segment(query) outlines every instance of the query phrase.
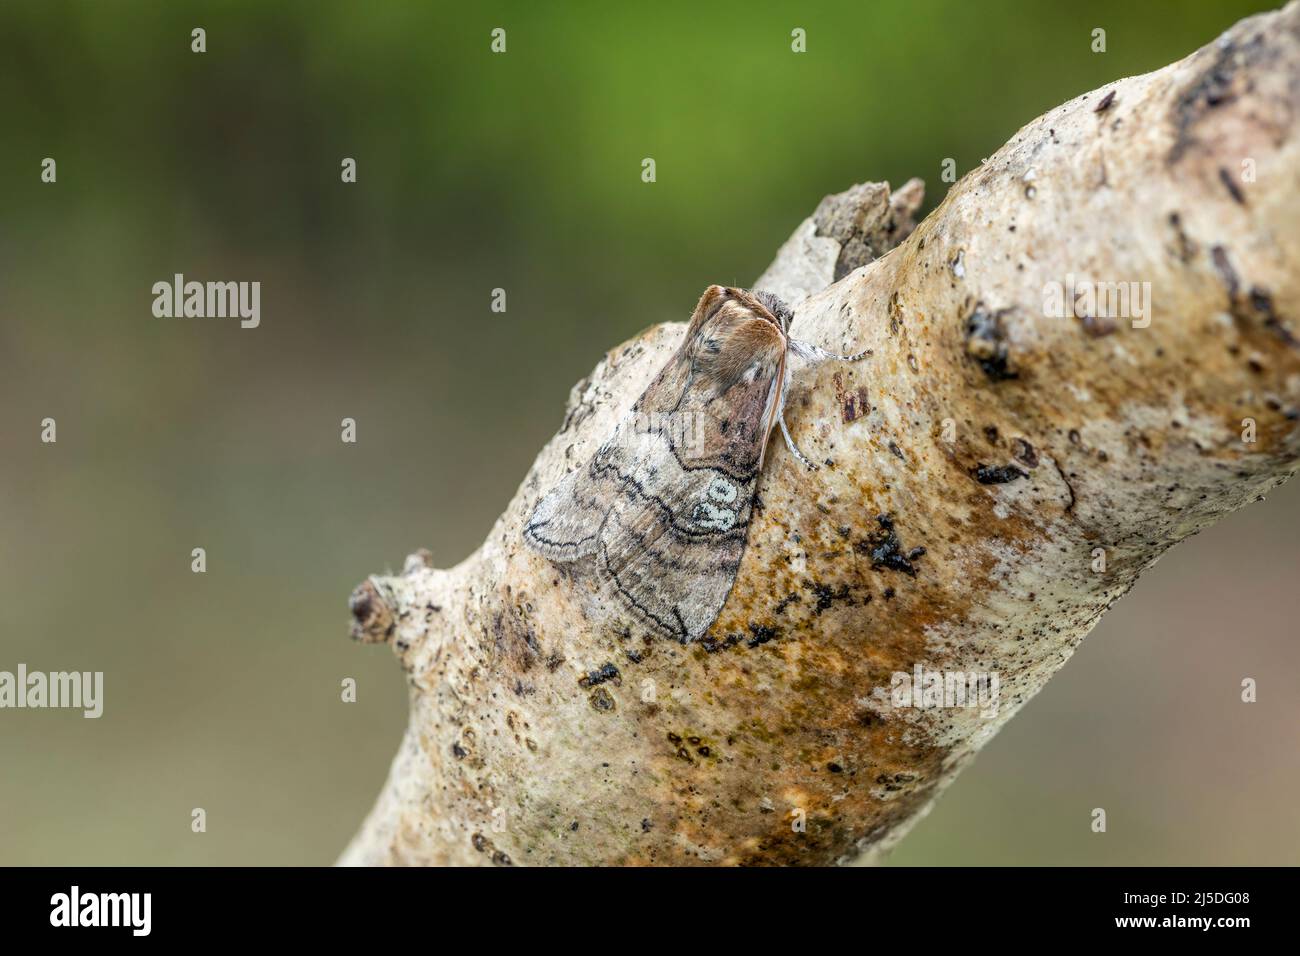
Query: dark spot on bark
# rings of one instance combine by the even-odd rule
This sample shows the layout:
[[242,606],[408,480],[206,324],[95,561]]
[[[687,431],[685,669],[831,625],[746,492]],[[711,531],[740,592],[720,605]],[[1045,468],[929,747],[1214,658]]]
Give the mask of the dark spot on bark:
[[716,639],[710,635],[707,635],[701,639],[700,644],[705,651],[709,653],[716,653],[725,650],[738,644],[741,640],[741,636],[737,634],[730,634],[721,640]]
[[1258,34],[1240,45],[1228,39],[1216,44],[1214,60],[1191,81],[1174,103],[1171,118],[1175,133],[1175,141],[1168,155],[1168,164],[1176,164],[1197,141],[1196,128],[1201,121],[1214,110],[1235,100],[1244,86],[1245,81],[1240,79],[1243,67],[1248,67],[1259,60],[1266,50],[1263,36]]
[[797,592],[790,592],[774,607],[774,614],[782,614],[791,604],[800,602],[800,597]]
[[1180,214],[1176,212],[1170,212],[1168,220],[1175,234],[1177,255],[1180,261],[1185,264],[1191,261],[1198,251],[1198,246],[1188,235],[1183,226]]
[[966,353],[975,359],[988,378],[994,382],[1017,378],[1018,374],[1012,367],[1002,319],[1009,309],[991,311],[980,301],[965,322]]
[[351,612],[357,621],[363,623],[370,614],[372,605],[371,596],[369,592],[358,589],[351,595],[349,603]]
[[599,668],[589,672],[579,680],[579,685],[585,688],[593,687],[608,681],[613,681],[617,687],[621,685],[621,674],[616,666],[607,662]]
[[570,831],[575,832],[579,829],[579,821],[573,821],[569,826]]
[[751,648],[755,648],[772,640],[779,636],[780,632],[775,628],[769,626],[750,623],[749,628],[752,635],[751,639],[747,642],[747,646]]
[[843,772],[843,768],[838,764],[834,762],[828,762],[827,767],[828,771],[834,774],[838,774]]
[[643,818],[641,822],[641,826],[642,832],[648,832],[652,829],[652,825],[648,818]]
[[1258,324],[1290,347],[1300,347],[1300,341],[1287,323],[1276,313],[1271,293],[1266,289],[1253,284],[1245,295],[1241,295],[1242,283],[1225,249],[1216,245],[1211,249],[1211,259],[1227,291],[1229,310],[1234,320],[1248,331]]
[[1215,245],[1211,250],[1211,259],[1227,291],[1230,301],[1236,298],[1240,283],[1237,274],[1228,257],[1226,250],[1221,245]]
[[835,372],[832,377],[837,403],[840,408],[842,421],[846,424],[850,423],[866,415],[870,410],[869,396],[865,386],[858,386],[853,390],[846,389],[841,372]]
[[1300,347],[1300,341],[1285,322],[1276,313],[1271,294],[1266,290],[1258,286],[1252,286],[1249,293],[1248,304],[1253,317],[1262,319],[1264,327],[1268,329],[1285,343],[1293,347]]
[[820,616],[822,612],[830,608],[835,600],[851,601],[849,594],[849,589],[847,585],[841,585],[838,591],[823,583],[805,582],[805,586],[811,589],[817,600],[814,609],[814,616]]
[[1118,325],[1112,316],[1102,315],[1096,315],[1086,312],[1080,316],[1076,301],[1073,311],[1086,334],[1095,338],[1105,337],[1117,331]]
[[1114,102],[1117,92],[1113,89],[1106,93],[1094,109],[1094,113],[1100,113],[1106,111]]
[[459,743],[454,742],[451,747],[451,751],[454,757],[459,760],[468,755],[468,751],[462,747]]
[[[1066,474],[1054,457],[1052,462],[1063,482],[1064,482],[1069,493],[1069,501],[1064,510],[1068,513],[1072,511],[1076,504],[1076,495],[1072,484]],[[1099,453],[1099,458],[1103,461],[1107,460],[1107,456],[1103,453]]]
[[994,426],[990,425],[984,427],[984,434],[988,444],[996,446],[999,440],[999,430]]
[[1228,170],[1221,166],[1218,171],[1220,180],[1236,203],[1242,205],[1246,205],[1244,194]]
[[1035,448],[1025,438],[1015,438],[1012,443],[1012,454],[1015,459],[1031,469],[1037,467],[1039,460]]
[[899,459],[904,461],[906,460],[902,452],[894,441],[890,440],[888,443],[888,447],[891,453],[895,455]]
[[987,465],[980,463],[970,473],[979,483],[988,485],[1005,483],[1028,477],[1027,473],[1014,465],[994,466]]
[[598,687],[590,696],[589,700],[591,707],[599,712],[612,712],[615,708],[615,700],[604,687]]
[[855,545],[855,550],[860,554],[869,555],[873,568],[884,568],[902,572],[914,577],[918,571],[912,562],[925,553],[925,548],[914,548],[905,553],[895,529],[894,523],[890,515],[882,514],[876,517],[879,529]]
[[512,612],[501,611],[496,614],[493,620],[493,632],[494,646],[497,654],[504,658],[511,668],[519,672],[527,672],[541,656],[541,649],[533,630],[525,621],[522,614],[516,610]]

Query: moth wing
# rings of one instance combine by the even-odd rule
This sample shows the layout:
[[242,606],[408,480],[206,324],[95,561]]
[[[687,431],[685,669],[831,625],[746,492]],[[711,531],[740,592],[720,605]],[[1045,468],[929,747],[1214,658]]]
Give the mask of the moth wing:
[[597,618],[632,618],[658,632],[686,643],[703,637],[725,603],[743,555],[757,477],[762,468],[767,440],[780,415],[784,397],[786,323],[774,318],[762,301],[742,291],[712,285],[700,299],[683,343],[587,466],[566,477],[536,508],[523,533],[530,546],[554,561],[586,562],[602,585],[600,597],[587,598],[587,612]]
[[593,555],[598,549],[600,531],[613,502],[607,480],[596,464],[602,453],[598,452],[586,465],[566,475],[537,505],[526,523],[523,534],[526,543],[540,554],[555,562],[571,562]]
[[744,551],[755,481],[739,480],[716,467],[684,468],[664,434],[652,433],[642,437],[641,448],[632,460],[643,463],[622,486],[623,490],[605,518],[600,533],[599,566],[604,577],[641,624],[684,643],[700,639],[708,630],[728,597]]

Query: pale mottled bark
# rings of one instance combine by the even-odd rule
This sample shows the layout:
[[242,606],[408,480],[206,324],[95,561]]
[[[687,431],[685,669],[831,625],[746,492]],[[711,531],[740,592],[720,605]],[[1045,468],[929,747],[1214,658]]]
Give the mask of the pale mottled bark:
[[[872,349],[866,361],[809,367],[796,377],[787,413],[796,441],[823,468],[809,473],[774,442],[741,570],[706,646],[622,639],[588,630],[565,576],[522,546],[520,524],[546,489],[589,456],[677,345],[683,325],[662,325],[615,349],[572,394],[567,415],[481,549],[453,570],[433,570],[415,555],[401,577],[372,577],[354,593],[355,637],[391,643],[411,681],[411,723],[378,803],[342,859],[347,863],[824,863],[873,857],[893,845],[988,738],[1057,670],[1099,618],[1168,547],[1287,479],[1300,462],[1300,141],[1300,4],[1246,21],[1179,64],[1084,95],[1035,120],[958,185],[898,248],[828,286],[832,278],[902,239],[920,194],[914,181],[887,202],[888,187],[869,184],[828,205],[798,230],[760,282],[796,305],[795,335],[838,352]],[[965,709],[922,710],[890,706],[890,676],[920,663],[936,669],[997,672],[1002,704],[993,718]],[[1045,315],[1044,288],[1068,278],[1151,283],[1150,323]],[[597,686],[580,678],[610,662],[620,676]],[[1241,441],[1245,418],[1257,422],[1257,443]]]

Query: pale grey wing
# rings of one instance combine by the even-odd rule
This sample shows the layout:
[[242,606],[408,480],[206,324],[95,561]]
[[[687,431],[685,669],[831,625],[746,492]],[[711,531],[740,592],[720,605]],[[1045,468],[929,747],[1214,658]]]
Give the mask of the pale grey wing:
[[713,623],[729,595],[745,547],[755,479],[740,480],[714,468],[684,468],[662,434],[640,436],[626,462],[606,461],[610,469],[635,462],[654,462],[654,467],[618,472],[620,495],[602,523],[597,568],[638,623],[684,643],[700,639]]
[[664,516],[651,507],[635,510],[619,507],[611,513],[602,533],[602,551],[598,559],[612,586],[638,622],[665,636],[687,643],[700,639],[712,625],[730,593],[745,546],[744,529],[724,535],[709,535],[703,538],[685,536]]
[[566,475],[537,505],[524,526],[523,535],[525,542],[537,552],[555,562],[574,562],[598,552],[600,531],[607,516],[622,492],[623,474],[634,474],[644,470],[647,464],[630,457],[641,453],[643,446],[625,437],[636,433],[633,412],[620,420],[607,440],[584,466]]
[[601,455],[600,451],[587,465],[568,474],[537,505],[525,525],[523,535],[526,543],[537,552],[555,562],[571,562],[590,556],[597,551],[601,527],[614,502],[613,490],[597,464]]

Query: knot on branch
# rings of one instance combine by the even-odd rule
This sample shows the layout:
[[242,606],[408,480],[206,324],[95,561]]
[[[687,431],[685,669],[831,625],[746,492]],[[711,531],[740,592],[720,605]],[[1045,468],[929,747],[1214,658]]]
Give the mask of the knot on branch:
[[349,600],[349,608],[353,618],[350,637],[364,643],[379,643],[388,641],[393,635],[396,624],[392,610],[382,592],[372,579],[367,579],[354,589]]
[[817,236],[832,238],[841,246],[834,266],[833,279],[837,281],[856,269],[875,260],[907,238],[915,227],[914,217],[924,198],[924,183],[918,178],[913,178],[891,194],[888,182],[869,182],[858,184],[843,192],[826,196],[818,206],[813,216]]

